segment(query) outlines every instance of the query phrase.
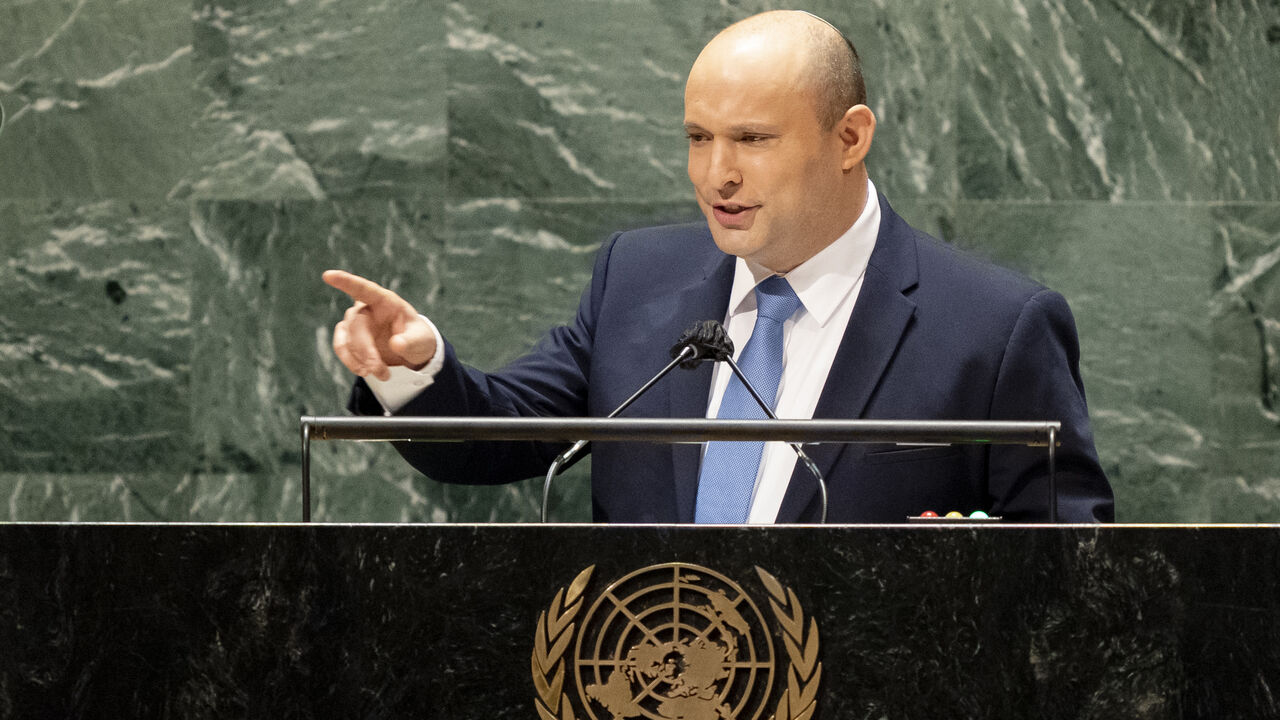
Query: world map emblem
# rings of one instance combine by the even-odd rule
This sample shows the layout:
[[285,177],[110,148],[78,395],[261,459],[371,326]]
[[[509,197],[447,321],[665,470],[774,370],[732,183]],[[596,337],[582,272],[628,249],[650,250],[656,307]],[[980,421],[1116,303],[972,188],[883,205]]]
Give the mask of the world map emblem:
[[531,662],[539,715],[543,720],[616,720],[646,718],[653,720],[796,720],[814,715],[821,672],[816,621],[806,618],[795,593],[763,569],[756,567],[764,606],[732,579],[712,569],[688,563],[670,563],[641,568],[614,581],[592,598],[586,593],[596,566],[586,568],[568,585],[557,592],[550,607],[540,615]]

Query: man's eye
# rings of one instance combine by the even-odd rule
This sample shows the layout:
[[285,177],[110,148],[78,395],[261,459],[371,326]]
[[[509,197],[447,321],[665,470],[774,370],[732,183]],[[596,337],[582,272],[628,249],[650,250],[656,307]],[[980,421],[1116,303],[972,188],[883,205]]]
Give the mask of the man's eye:
[[688,133],[687,136],[691,143],[703,142],[706,140],[706,136],[701,134],[693,133]]
[[751,144],[761,143],[769,139],[767,136],[759,135],[743,135],[740,142]]

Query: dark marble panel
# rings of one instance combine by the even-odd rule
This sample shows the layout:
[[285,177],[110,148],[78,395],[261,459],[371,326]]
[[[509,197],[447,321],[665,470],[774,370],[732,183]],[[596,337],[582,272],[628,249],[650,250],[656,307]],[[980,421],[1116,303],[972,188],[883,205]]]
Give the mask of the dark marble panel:
[[[365,275],[394,289],[440,323],[443,331],[480,324],[484,347],[474,353],[482,362],[503,336],[493,328],[510,308],[483,292],[467,295],[510,268],[533,265],[536,254],[519,262],[491,257],[492,265],[468,265],[473,256],[448,252],[442,239],[445,223],[438,205],[372,199],[337,203],[298,201],[270,204],[243,202],[200,202],[190,218],[198,247],[193,297],[195,326],[192,377],[193,435],[197,453],[191,462],[204,473],[233,473],[254,478],[262,490],[241,507],[248,514],[237,516],[233,505],[215,519],[299,519],[301,514],[299,415],[343,415],[352,378],[331,351],[331,330],[350,301],[319,281],[321,271],[336,266]],[[540,489],[528,484],[479,489],[442,486],[415,473],[389,446],[338,442],[313,445],[313,517],[319,521],[471,521],[536,519]],[[528,315],[510,324],[500,352],[515,352],[522,348],[516,327],[533,336]],[[584,488],[557,518],[589,517],[584,483],[566,480],[565,486]],[[573,312],[552,302],[555,292],[537,297],[549,307],[538,316],[540,323],[551,309]],[[544,270],[558,265],[543,259]]]
[[615,231],[655,225],[694,221],[702,217],[693,201],[641,202],[527,200],[504,198],[455,203],[448,210],[450,229],[446,281],[433,317],[446,337],[456,345],[465,360],[485,369],[494,369],[528,349],[552,326],[570,322],[590,278],[597,248]]
[[914,228],[926,233],[935,238],[951,242],[955,240],[956,228],[957,204],[955,200],[904,199],[888,198],[892,209]]
[[496,196],[589,198],[596,197],[636,200],[670,199],[690,194],[685,169],[682,106],[684,76],[703,41],[704,10],[692,4],[661,2],[540,1],[523,3],[475,2],[452,4],[447,11],[451,197],[456,200]]
[[0,198],[162,198],[189,169],[193,145],[190,130],[198,106],[191,90],[191,42],[189,5],[168,0],[138,0],[122,3],[103,0],[55,0],[48,2],[7,2],[0,5],[0,98],[8,116],[0,140]]
[[1205,497],[1215,521],[1271,520],[1280,517],[1280,205],[1260,205],[1230,205],[1214,208],[1215,234],[1214,250],[1220,274],[1215,278],[1210,317],[1215,350],[1212,407],[1221,433]]
[[[462,486],[437,482],[423,476],[409,466],[388,445],[377,449],[378,457],[367,475],[334,476],[321,458],[312,465],[313,521],[332,523],[368,522],[495,523],[509,522],[534,523],[539,521],[542,479],[538,478],[499,486]],[[555,481],[548,517],[552,522],[590,522],[589,480],[576,467]],[[296,521],[302,505],[296,504],[285,512],[285,520]]]
[[3,518],[8,522],[223,522],[301,520],[301,503],[295,478],[291,492],[282,492],[280,478],[237,475],[121,472],[112,474],[92,473],[0,473],[0,497],[8,499]]
[[[777,2],[750,2],[718,7],[650,0],[643,2],[539,2],[519,3],[470,2],[449,7],[450,188],[453,199],[499,197],[587,197],[652,200],[689,196],[682,122],[684,77],[702,45],[727,24],[756,12],[781,7]],[[951,140],[954,99],[948,32],[951,22],[950,6],[889,5],[868,11],[829,1],[813,9],[850,34],[865,59],[872,105],[882,119],[872,165],[883,190],[906,196],[954,193],[954,154]]]
[[997,203],[965,202],[959,203],[952,240],[1004,265],[1017,269],[1061,292],[1073,308],[1081,344],[1081,365],[1098,451],[1116,492],[1117,520],[1132,522],[1181,522],[1209,520],[1205,499],[1205,476],[1212,468],[1213,419],[1210,410],[1213,349],[1207,316],[1212,233],[1209,207],[1198,205],[1075,203]]
[[[682,573],[687,587],[718,586],[735,599],[739,623],[702,632],[717,641],[750,635],[762,657],[767,634],[782,673],[804,662],[783,642],[785,612],[795,613],[822,666],[816,718],[1277,718],[1280,707],[1269,686],[1280,670],[1280,585],[1270,568],[1280,543],[1274,528],[806,528],[367,526],[0,526],[0,706],[6,717],[382,717],[523,718],[539,716],[530,660],[542,620],[569,612],[565,645],[546,644],[543,655],[570,659],[560,700],[579,718],[609,718],[602,705],[586,700],[576,677],[585,662],[626,654],[628,642],[602,647],[575,641],[593,632],[612,606],[634,611],[622,619],[644,629],[669,620],[687,643],[700,620],[650,613],[661,597],[628,594],[671,581],[673,571],[638,576],[612,596],[605,590],[625,576],[655,564],[692,563],[703,567]],[[756,683],[774,704],[786,685],[781,673]],[[770,591],[755,568],[769,572],[780,586]],[[698,606],[698,596],[687,590],[681,601]],[[577,591],[566,589],[588,567]],[[582,603],[559,602],[575,591]],[[770,605],[776,589],[786,607]]]
[[385,0],[374,3],[347,2],[299,3],[283,0],[240,2],[236,0],[195,0],[194,37],[199,84],[207,99],[197,127],[204,143],[197,156],[198,171],[187,178],[179,192],[201,198],[287,199],[347,196],[412,198],[442,196],[446,136],[443,1]]
[[1280,94],[1280,51],[1275,39],[1280,7],[1268,2],[1195,3],[1128,0],[1061,2],[1054,0],[999,0],[966,5],[958,38],[961,74],[957,138],[964,198],[1095,199],[1274,199],[1280,196],[1280,156],[1276,142],[1275,98]]
[[8,472],[142,472],[188,468],[189,434],[190,273],[183,207],[175,204],[113,201],[78,206],[59,202],[0,201],[0,236],[6,259],[0,266],[0,328],[0,468]]
[[[825,0],[802,8],[816,13],[838,27],[854,44],[862,61],[869,103],[878,118],[873,148],[866,162],[878,189],[892,200],[912,198],[954,198],[958,194],[956,118],[960,72],[956,54],[957,9],[954,3],[851,3],[838,0]],[[790,8],[786,3],[774,3],[774,7]]]
[[[298,416],[305,414],[342,414],[351,378],[331,350],[331,331],[350,301],[319,281],[322,271],[335,266],[368,276],[418,302],[428,313],[441,286],[443,244],[439,234],[443,216],[438,205],[371,199],[339,203],[296,201],[273,204],[233,201],[196,203],[189,219],[198,250],[193,259],[192,318],[194,325],[191,402],[199,468],[204,471],[276,474],[281,467],[298,463]],[[343,457],[361,472],[368,454],[349,445]]]
[[[0,318],[0,489],[13,519],[291,519],[299,514],[297,414],[341,412],[349,379],[328,351],[328,332],[344,304],[315,277],[331,263],[368,273],[412,295],[475,365],[497,368],[573,312],[599,242],[613,229],[694,217],[679,126],[684,75],[701,45],[726,24],[779,3],[757,0],[712,6],[657,0],[555,3],[239,0],[51,0],[0,4],[0,96],[10,116],[0,142],[0,299],[10,310]],[[1279,95],[1280,7],[1261,0],[1206,4],[1149,0],[996,0],[984,4],[824,2],[809,7],[849,33],[861,51],[880,128],[869,163],[878,186],[915,225],[1031,273],[1067,294],[1080,322],[1085,374],[1101,450],[1118,488],[1122,520],[1280,520],[1276,417],[1275,205],[1185,206],[1181,199],[1274,200],[1280,192],[1274,96]],[[417,476],[387,447],[321,443],[316,450],[317,520],[525,520],[536,516],[538,482],[479,489],[444,486]],[[587,518],[586,462],[556,485],[556,518]],[[164,197],[248,201],[169,206]],[[963,198],[1051,201],[1033,205],[966,203]],[[1122,200],[1117,207],[1054,200]]]

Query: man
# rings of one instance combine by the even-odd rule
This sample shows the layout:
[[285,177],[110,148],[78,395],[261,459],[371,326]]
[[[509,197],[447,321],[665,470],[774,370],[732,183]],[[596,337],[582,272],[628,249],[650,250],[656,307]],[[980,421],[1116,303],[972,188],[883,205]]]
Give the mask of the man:
[[[808,13],[779,11],[753,16],[724,30],[705,47],[690,71],[685,94],[689,176],[707,223],[621,232],[604,243],[574,323],[552,330],[533,351],[493,374],[462,366],[436,329],[401,298],[367,280],[334,270],[324,280],[356,300],[334,331],[334,350],[358,379],[350,407],[365,414],[542,416],[606,415],[664,364],[666,349],[682,330],[701,319],[723,320],[745,365],[781,417],[905,419],[1055,419],[1063,422],[1057,469],[1061,520],[1112,520],[1112,493],[1094,452],[1078,365],[1078,342],[1064,298],[1013,273],[976,261],[909,227],[875,191],[864,164],[876,127],[854,48],[830,25]],[[704,455],[699,446],[602,443],[593,449],[593,513],[596,520],[615,522],[814,522],[818,516],[817,487],[784,443],[709,443]],[[983,511],[1015,521],[1047,519],[1047,464],[1044,451],[1010,446],[906,447],[875,445],[820,445],[809,452],[829,483],[831,522],[898,522],[927,510]],[[522,443],[461,445],[409,444],[397,447],[408,460],[434,479],[470,483],[504,482],[541,474],[561,447]],[[672,374],[626,413],[633,417],[748,417],[758,412],[724,366]]]

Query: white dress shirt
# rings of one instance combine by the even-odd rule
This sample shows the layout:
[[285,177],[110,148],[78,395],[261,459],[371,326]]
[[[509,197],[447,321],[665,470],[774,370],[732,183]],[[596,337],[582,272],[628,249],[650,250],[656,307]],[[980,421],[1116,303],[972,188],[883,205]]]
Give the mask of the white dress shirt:
[[[880,215],[875,186],[868,180],[867,202],[855,223],[829,246],[785,275],[803,305],[784,325],[783,369],[774,413],[781,419],[808,419],[812,417],[854,307],[879,230]],[[774,523],[798,457],[786,442],[765,443],[747,523]],[[755,286],[773,272],[739,257],[724,325],[734,344],[736,361],[752,333],[756,317]],[[715,418],[732,371],[725,362],[715,366],[706,417]]]
[[[784,324],[784,347],[783,370],[775,412],[779,418],[811,419],[854,307],[881,222],[875,185],[868,180],[866,204],[855,223],[829,246],[785,275],[804,306]],[[771,442],[765,444],[747,523],[765,524],[774,522],[787,488],[797,457],[787,443]],[[754,286],[773,272],[740,258],[736,262],[735,274],[724,325],[735,346],[735,361],[751,335],[756,316]],[[443,353],[438,350],[428,365],[417,372],[404,367],[391,367],[391,377],[386,383],[370,376],[366,381],[388,415],[402,408],[410,399],[430,385],[443,364]],[[715,365],[706,417],[715,418],[732,371],[725,363]],[[439,349],[444,346],[439,331],[431,324]]]

